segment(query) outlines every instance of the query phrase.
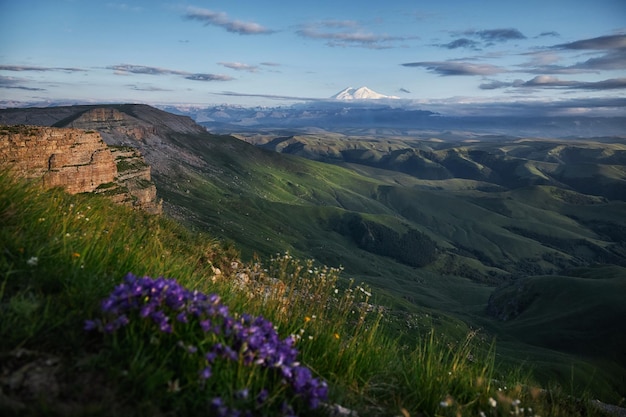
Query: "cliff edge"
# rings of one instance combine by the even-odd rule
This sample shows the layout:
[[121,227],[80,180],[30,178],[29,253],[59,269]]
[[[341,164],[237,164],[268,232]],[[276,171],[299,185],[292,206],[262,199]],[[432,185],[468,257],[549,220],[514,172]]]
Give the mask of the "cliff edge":
[[150,177],[150,168],[136,149],[127,149],[119,147],[108,147],[98,132],[67,128],[40,127],[20,125],[16,126],[0,126],[0,168],[7,168],[18,176],[30,179],[40,179],[45,188],[60,187],[73,194],[87,192],[101,193],[107,195],[117,202],[155,213],[161,213],[161,203],[157,201],[156,188]]

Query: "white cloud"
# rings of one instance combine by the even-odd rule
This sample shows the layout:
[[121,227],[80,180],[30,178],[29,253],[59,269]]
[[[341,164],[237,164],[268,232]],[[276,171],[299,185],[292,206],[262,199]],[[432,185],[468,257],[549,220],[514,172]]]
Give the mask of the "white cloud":
[[246,35],[265,34],[273,33],[274,31],[254,22],[245,22],[229,18],[227,14],[222,12],[217,12],[207,9],[188,7],[185,17],[190,20],[195,20],[203,22],[206,25],[211,25],[221,27],[230,32]]
[[489,64],[479,64],[461,61],[423,61],[419,62],[402,63],[401,65],[407,67],[421,67],[425,68],[429,71],[444,76],[461,76],[492,75],[494,74],[508,72],[507,70],[501,67]]
[[218,64],[231,69],[239,71],[257,72],[258,71],[258,67],[253,65],[250,65],[238,62],[219,62]]

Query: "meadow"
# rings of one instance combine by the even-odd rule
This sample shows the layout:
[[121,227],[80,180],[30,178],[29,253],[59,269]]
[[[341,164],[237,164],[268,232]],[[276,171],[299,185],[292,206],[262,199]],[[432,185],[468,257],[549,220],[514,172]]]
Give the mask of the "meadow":
[[[165,216],[151,215],[114,205],[103,197],[88,195],[71,196],[58,189],[47,190],[0,174],[0,304],[1,410],[3,415],[139,415],[328,415],[343,406],[361,415],[492,416],[572,416],[604,415],[577,386],[535,383],[530,368],[500,362],[497,342],[483,332],[436,314],[406,315],[398,305],[385,305],[388,297],[349,277],[338,267],[327,266],[283,252],[242,261],[239,248],[199,231],[195,231]],[[456,327],[454,331],[442,331],[445,326]]]

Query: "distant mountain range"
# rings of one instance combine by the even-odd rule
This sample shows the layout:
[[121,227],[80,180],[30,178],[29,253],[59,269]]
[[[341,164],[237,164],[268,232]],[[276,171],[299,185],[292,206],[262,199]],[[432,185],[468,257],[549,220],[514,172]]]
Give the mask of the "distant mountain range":
[[[543,112],[540,107],[531,112],[521,104],[518,112],[509,104],[508,112],[500,113],[496,110],[489,112],[477,105],[476,115],[457,115],[434,111],[426,105],[394,96],[382,94],[363,86],[359,88],[348,87],[326,99],[312,99],[286,106],[259,106],[253,107],[226,104],[214,105],[169,104],[155,105],[160,109],[172,113],[191,117],[195,121],[214,133],[282,132],[287,134],[325,132],[381,137],[444,136],[455,139],[473,139],[477,137],[494,136],[548,138],[593,138],[600,141],[626,140],[626,116],[605,117],[582,115],[551,115],[547,108]],[[0,108],[21,108],[30,107],[47,108],[91,103],[80,102],[47,102],[29,103],[0,101]],[[471,106],[466,104],[468,112]]]
[[453,134],[456,138],[492,135],[514,137],[591,138],[614,137],[626,138],[626,117],[542,116],[448,116],[424,109],[406,105],[405,100],[377,93],[365,87],[357,89],[347,88],[327,100],[311,101],[290,106],[270,107],[247,107],[228,105],[203,107],[181,106],[159,106],[162,110],[190,117],[210,131],[217,133],[230,133],[260,131],[272,132],[285,131],[289,134],[318,132],[320,131],[383,137],[392,136],[412,136],[434,132],[438,133]]

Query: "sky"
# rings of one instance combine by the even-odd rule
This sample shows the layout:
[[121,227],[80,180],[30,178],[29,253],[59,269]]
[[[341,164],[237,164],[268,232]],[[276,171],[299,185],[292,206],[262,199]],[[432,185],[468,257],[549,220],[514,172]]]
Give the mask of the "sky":
[[411,0],[334,0],[298,1],[198,0],[194,1],[160,0],[0,0],[0,105],[6,107],[52,103],[95,103],[126,102],[166,105],[211,106],[225,104],[249,106],[283,106],[306,101],[324,100],[348,87],[366,86],[380,94],[401,97],[394,103],[453,114],[474,114],[535,108],[565,114],[626,116],[626,3],[622,0],[472,0],[442,0],[427,2]]

